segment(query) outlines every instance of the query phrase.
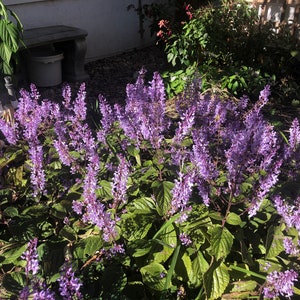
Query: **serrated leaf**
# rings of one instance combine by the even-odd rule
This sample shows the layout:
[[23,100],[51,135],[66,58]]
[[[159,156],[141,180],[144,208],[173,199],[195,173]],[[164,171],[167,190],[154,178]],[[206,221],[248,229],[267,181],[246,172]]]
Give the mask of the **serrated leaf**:
[[242,222],[242,221],[239,215],[235,214],[237,213],[230,212],[227,216],[226,220],[226,224],[227,222],[228,224],[237,226],[241,224]]
[[208,270],[204,275],[204,281],[203,279],[204,288],[207,298],[212,300],[217,299],[223,294],[229,283],[230,279],[230,277],[226,266],[223,262],[219,261],[214,261],[210,266]]
[[206,260],[203,255],[199,250],[197,253],[197,255],[193,261],[192,260],[192,264],[193,274],[192,272],[193,277],[190,278],[191,284],[192,284],[196,287],[200,286],[202,283],[203,274],[208,270],[209,266],[208,262]]
[[157,203],[157,211],[160,216],[164,216],[169,210],[171,206],[172,195],[171,191],[174,186],[174,182],[164,181],[154,181],[152,185],[153,192]]
[[123,215],[121,221],[121,225],[122,233],[125,239],[129,241],[139,240],[145,238],[152,226],[153,216],[149,214],[128,213]]
[[149,213],[153,214],[153,213],[155,210],[155,203],[153,199],[149,197],[141,197],[143,198],[139,198],[135,199],[127,205],[127,211],[130,211],[138,213],[138,214]]
[[102,248],[103,244],[101,238],[98,236],[90,236],[88,237],[79,241],[79,242],[74,245],[74,257],[80,259],[84,261],[88,258],[93,255]]
[[13,264],[16,266],[20,264],[20,259],[22,255],[26,249],[27,248],[27,244],[25,244],[19,247],[14,248],[7,251],[2,254],[5,258],[5,260],[0,264],[4,265],[9,264]]
[[165,286],[166,278],[161,278],[162,276],[160,275],[165,274],[167,274],[167,272],[163,265],[155,262],[153,262],[145,266],[140,269],[141,274],[143,283],[152,289],[156,290],[157,291],[163,291]]
[[147,240],[133,240],[135,241],[128,242],[127,247],[128,253],[134,257],[141,257],[147,254],[151,251],[152,245],[151,241]]
[[100,187],[101,188],[97,189],[97,196],[101,198],[110,199],[112,199],[113,198],[112,193],[112,183],[108,181],[104,180],[101,180],[100,183]]
[[218,260],[227,256],[230,252],[233,242],[234,237],[233,236],[229,231],[227,228],[218,225],[213,227],[209,230],[211,247],[212,253],[216,258]]
[[180,279],[185,282],[191,282],[191,278],[193,280],[194,276],[195,277],[193,273],[192,262],[190,256],[186,253],[188,252],[183,252],[179,257],[176,264],[175,269],[176,275],[181,277]]
[[23,210],[22,215],[32,216],[37,217],[44,215],[48,211],[48,207],[46,205],[40,204],[36,204],[38,205],[33,205],[28,207]]

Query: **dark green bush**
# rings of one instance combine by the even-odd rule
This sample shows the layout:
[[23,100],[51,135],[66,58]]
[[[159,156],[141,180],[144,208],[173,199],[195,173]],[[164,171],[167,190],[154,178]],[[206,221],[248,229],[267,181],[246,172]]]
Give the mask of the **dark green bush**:
[[171,96],[182,91],[179,87],[184,86],[184,73],[190,74],[191,66],[194,66],[194,70],[198,70],[203,77],[204,90],[218,83],[220,88],[225,89],[237,95],[243,94],[246,90],[256,97],[259,90],[267,83],[274,84],[283,78],[293,75],[293,68],[296,61],[297,46],[291,35],[287,26],[283,27],[276,31],[271,23],[261,24],[259,19],[257,10],[244,1],[232,1],[224,0],[218,5],[210,5],[202,7],[192,12],[193,17],[183,25],[181,31],[173,33],[167,41],[166,48],[167,58],[174,68],[163,76],[171,82],[178,81],[175,89],[169,85],[167,90]]

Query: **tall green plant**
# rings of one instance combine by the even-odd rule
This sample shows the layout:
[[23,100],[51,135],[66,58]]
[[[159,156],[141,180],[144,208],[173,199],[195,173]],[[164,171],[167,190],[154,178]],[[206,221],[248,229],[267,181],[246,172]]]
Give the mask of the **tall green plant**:
[[0,70],[3,75],[13,75],[16,65],[18,62],[18,54],[19,48],[22,42],[22,36],[23,28],[20,20],[17,15],[0,1]]

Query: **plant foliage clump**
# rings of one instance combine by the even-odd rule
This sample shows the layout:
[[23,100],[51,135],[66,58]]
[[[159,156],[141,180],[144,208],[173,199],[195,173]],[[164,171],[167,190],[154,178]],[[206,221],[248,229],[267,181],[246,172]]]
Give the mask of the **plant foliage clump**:
[[159,24],[161,29],[157,33],[165,42],[165,51],[169,62],[174,68],[164,74],[167,85],[167,91],[170,96],[174,96],[182,91],[187,80],[194,71],[199,71],[202,77],[204,90],[217,87],[239,96],[246,92],[252,97],[256,98],[262,88],[267,84],[273,85],[279,99],[286,102],[299,95],[299,83],[295,71],[299,62],[299,48],[296,40],[292,35],[290,25],[282,24],[278,29],[271,21],[262,23],[257,9],[245,1],[234,1],[222,0],[193,9],[191,5],[185,6],[187,18],[180,27],[174,26],[167,15]]
[[1,147],[0,236],[1,298],[38,299],[129,299],[243,299],[300,295],[298,276],[299,268],[299,178],[300,130],[298,120],[292,122],[289,134],[283,139],[267,121],[261,111],[268,101],[271,87],[267,86],[260,92],[258,101],[251,106],[248,98],[222,100],[214,94],[199,94],[199,80],[195,79],[179,100],[177,107],[179,119],[168,118],[163,81],[157,72],[148,86],[144,81],[145,70],[142,70],[135,84],[128,84],[126,104],[111,106],[103,97],[99,96],[99,107],[102,117],[96,130],[92,130],[86,119],[85,88],[83,83],[74,100],[69,87],[64,88],[62,104],[41,99],[34,85],[30,91],[22,90],[14,124],[0,119],[3,142]]

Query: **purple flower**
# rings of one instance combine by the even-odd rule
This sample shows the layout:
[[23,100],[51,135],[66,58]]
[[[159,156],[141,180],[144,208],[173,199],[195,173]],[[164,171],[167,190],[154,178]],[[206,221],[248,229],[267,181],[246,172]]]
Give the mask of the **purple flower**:
[[102,117],[100,122],[102,127],[98,132],[97,135],[98,140],[104,143],[105,143],[105,138],[109,131],[111,130],[112,126],[116,120],[116,117],[111,107],[107,102],[105,98],[101,95],[99,95],[99,107]]
[[82,121],[86,119],[86,107],[85,100],[86,96],[85,85],[86,84],[82,83],[78,91],[77,96],[74,103],[73,104],[73,109],[75,116],[75,120],[80,121]]
[[53,142],[53,144],[57,152],[62,163],[67,166],[71,166],[74,160],[70,154],[69,151],[67,144],[66,146],[66,141],[61,140],[63,139],[58,139]]
[[299,255],[300,251],[294,243],[291,237],[285,237],[283,241],[283,243],[285,250],[286,253],[291,255],[295,256]]
[[75,277],[75,274],[72,268],[72,266],[69,262],[65,262],[62,267],[61,270],[61,275],[59,279],[58,278],[60,297],[61,295],[64,300],[73,300],[75,296],[75,299],[81,299],[82,295],[80,291],[82,284],[79,278]]
[[295,118],[292,123],[291,127],[289,131],[290,135],[289,140],[289,147],[293,150],[295,150],[296,146],[299,144],[300,140],[300,134],[299,123],[298,119]]
[[72,97],[70,85],[65,85],[63,89],[62,94],[64,101],[63,99],[63,104],[65,108],[65,109],[69,110],[71,107],[71,95]]
[[43,167],[43,151],[42,146],[38,145],[31,145],[29,148],[29,156],[31,160],[32,164],[31,169],[31,182],[33,186],[34,190],[34,194],[35,196],[44,191],[46,182],[45,175]]
[[21,290],[19,294],[19,298],[17,299],[22,300],[28,300],[30,295],[30,291],[28,286],[24,286],[22,290]]
[[113,201],[112,208],[116,208],[120,205],[125,204],[127,199],[126,194],[127,188],[127,184],[129,173],[129,169],[128,164],[125,158],[121,155],[119,157],[119,164],[117,169],[114,174],[112,184],[112,194],[114,198]]
[[189,236],[185,233],[180,233],[179,238],[180,241],[182,245],[187,246],[189,246],[192,242],[192,241]]
[[8,122],[2,118],[0,118],[0,127],[3,134],[9,144],[16,145],[18,136],[17,124],[16,123],[12,124]]
[[39,239],[35,238],[29,242],[26,251],[22,254],[21,258],[25,260],[26,261],[25,272],[27,277],[28,277],[30,272],[33,274],[31,275],[36,275],[39,269],[39,262],[38,258],[37,247],[38,240]]
[[273,298],[281,296],[286,297],[291,297],[293,294],[293,290],[294,282],[297,281],[298,275],[297,271],[291,270],[287,270],[283,272],[280,272],[274,271],[269,274],[268,274],[265,287],[264,286],[263,292],[264,296],[268,298]]
[[277,183],[281,165],[282,165],[282,160],[278,159],[272,167],[272,169],[269,169],[267,174],[259,179],[259,186],[256,192],[256,195],[252,201],[249,211],[249,217],[251,217],[255,215],[259,209],[262,201],[269,192],[273,186]]
[[83,210],[83,203],[78,201],[73,201],[72,203],[72,207],[73,211],[79,215],[81,215]]
[[182,116],[181,118],[181,122],[179,122],[178,127],[176,130],[175,135],[173,140],[173,144],[179,144],[190,131],[192,128],[194,124],[196,108],[196,106],[192,106],[188,108]]
[[196,167],[197,171],[197,176],[207,181],[208,181],[215,178],[218,174],[214,164],[212,163],[212,159],[210,154],[209,151],[209,144],[206,138],[207,138],[205,134],[202,130],[194,130],[192,133],[193,140],[194,144],[193,147],[193,151],[191,161]]
[[169,215],[173,215],[178,212],[182,212],[185,213],[188,209],[189,211],[188,202],[192,193],[192,190],[194,182],[194,173],[191,169],[187,174],[183,174],[181,171],[179,174],[179,178],[175,180],[175,184],[173,190],[172,188],[171,192],[173,196],[171,202],[171,207],[169,211]]
[[164,130],[168,128],[169,124],[165,117],[165,95],[163,89],[163,83],[158,73],[155,73],[152,81],[149,87],[145,86],[143,76],[144,78],[144,70],[141,71],[135,84],[128,84],[126,90],[127,95],[125,108],[123,110],[119,105],[115,105],[115,112],[121,128],[123,129],[124,133],[138,145],[145,140],[150,141],[153,148],[159,148],[163,137]]
[[45,282],[41,283],[43,284],[37,283],[37,284],[33,286],[33,300],[54,300],[56,299],[55,294],[54,292],[47,288]]
[[274,203],[278,213],[282,216],[288,228],[290,228],[295,227],[300,233],[300,197],[299,197],[295,200],[293,205],[291,205],[284,200],[278,195],[277,194],[274,198]]
[[[285,159],[289,164],[289,162],[294,160],[295,161],[295,165],[294,167],[295,169],[299,168],[300,154],[300,150],[298,146],[300,142],[300,130],[299,123],[298,119],[295,118],[293,121],[291,126],[289,130],[289,142],[287,146],[286,144],[285,151]],[[292,174],[292,175],[296,176],[293,174]]]

